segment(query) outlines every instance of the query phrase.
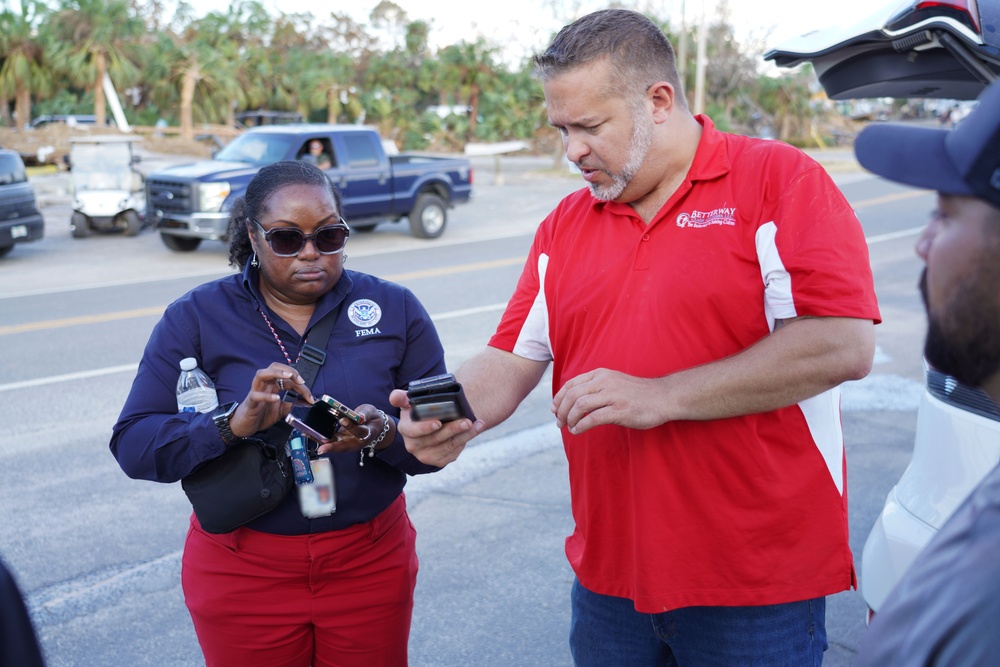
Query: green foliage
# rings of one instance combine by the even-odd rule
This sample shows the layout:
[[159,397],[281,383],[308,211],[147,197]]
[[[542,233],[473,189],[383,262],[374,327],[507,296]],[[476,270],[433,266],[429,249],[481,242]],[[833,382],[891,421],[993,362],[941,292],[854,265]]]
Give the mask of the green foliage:
[[[232,0],[227,9],[195,16],[196,3],[182,0],[175,5],[154,0],[21,0],[21,13],[8,9],[7,0],[0,0],[0,94],[12,99],[19,87],[38,113],[86,112],[93,103],[97,70],[106,66],[131,119],[151,126],[161,117],[173,124],[230,123],[238,110],[260,108],[295,111],[314,122],[370,123],[404,149],[460,149],[469,141],[535,140],[549,135],[542,88],[532,75],[530,60],[511,66],[500,59],[501,46],[480,37],[435,50],[430,46],[433,21],[411,20],[397,3],[387,0],[377,3],[367,26],[336,12],[271,15],[260,0]],[[738,44],[724,5],[708,30],[705,108],[719,128],[737,130],[767,124],[793,135],[804,131],[812,114],[809,87],[816,80],[809,69],[776,79],[759,75],[760,45]],[[697,26],[675,26],[653,17],[676,45],[685,42],[684,83],[689,104],[693,98]],[[425,110],[437,105],[471,110],[441,118]]]
[[717,129],[726,132],[732,131],[732,124],[730,116],[727,112],[725,105],[713,101],[708,103],[705,113],[712,119]]
[[476,140],[486,142],[501,141],[514,139],[529,140],[533,138],[540,127],[545,127],[548,123],[544,107],[544,96],[541,84],[532,76],[530,65],[526,63],[516,72],[497,72],[494,82],[481,96],[479,110],[481,119],[476,128]]
[[169,114],[164,114],[154,105],[148,105],[141,108],[136,108],[130,113],[126,112],[127,118],[131,124],[139,126],[154,126],[160,118],[164,118],[169,124],[172,120],[175,124],[177,119],[172,119]]
[[34,106],[33,116],[69,114],[92,114],[94,106],[94,102],[92,93],[70,88],[58,90],[55,95],[39,101]]

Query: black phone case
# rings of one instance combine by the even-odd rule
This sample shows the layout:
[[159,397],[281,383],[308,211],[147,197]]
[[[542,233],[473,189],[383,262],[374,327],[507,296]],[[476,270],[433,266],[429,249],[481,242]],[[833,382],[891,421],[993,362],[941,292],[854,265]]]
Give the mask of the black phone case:
[[465,395],[461,384],[454,380],[453,376],[447,375],[411,383],[408,395],[411,408],[411,416],[416,420],[438,419],[443,422],[466,418],[475,421],[475,417]]
[[340,426],[338,417],[329,405],[319,401],[311,406],[304,417],[300,419],[289,413],[285,421],[311,439],[318,440],[332,438]]

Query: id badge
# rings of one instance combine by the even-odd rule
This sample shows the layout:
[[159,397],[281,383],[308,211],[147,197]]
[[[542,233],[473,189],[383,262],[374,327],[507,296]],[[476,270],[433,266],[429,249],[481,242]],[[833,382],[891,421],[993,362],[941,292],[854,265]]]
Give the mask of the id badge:
[[317,518],[332,515],[336,509],[335,489],[332,463],[329,458],[318,458],[310,461],[313,481],[307,484],[297,485],[301,514],[307,518]]

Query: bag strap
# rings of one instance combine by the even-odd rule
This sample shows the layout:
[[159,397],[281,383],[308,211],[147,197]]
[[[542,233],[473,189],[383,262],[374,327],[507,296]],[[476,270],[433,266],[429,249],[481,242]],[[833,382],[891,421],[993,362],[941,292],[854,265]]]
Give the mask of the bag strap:
[[[320,368],[325,361],[327,344],[340,309],[337,308],[326,315],[318,322],[312,328],[298,360],[295,365],[296,369],[303,378],[305,386],[311,386]],[[319,345],[311,345],[312,341]]]
[[[326,358],[326,348],[337,317],[340,311],[339,307],[328,313],[315,324],[309,332],[307,341],[294,367],[303,378],[305,386],[311,386]],[[283,445],[287,440],[293,428],[285,420],[280,420],[265,432],[264,440],[269,443],[277,442]],[[288,395],[287,391],[283,393],[283,398]]]

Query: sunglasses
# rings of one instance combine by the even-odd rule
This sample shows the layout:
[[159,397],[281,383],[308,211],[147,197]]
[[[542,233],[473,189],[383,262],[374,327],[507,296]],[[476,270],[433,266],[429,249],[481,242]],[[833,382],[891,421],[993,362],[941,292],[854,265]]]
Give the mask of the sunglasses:
[[325,255],[337,254],[343,251],[350,234],[349,227],[341,217],[339,223],[321,227],[312,234],[306,235],[299,229],[292,227],[278,227],[268,231],[255,219],[251,219],[260,230],[273,253],[281,257],[290,257],[299,255],[308,240],[312,240],[318,252]]

